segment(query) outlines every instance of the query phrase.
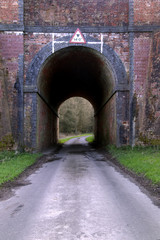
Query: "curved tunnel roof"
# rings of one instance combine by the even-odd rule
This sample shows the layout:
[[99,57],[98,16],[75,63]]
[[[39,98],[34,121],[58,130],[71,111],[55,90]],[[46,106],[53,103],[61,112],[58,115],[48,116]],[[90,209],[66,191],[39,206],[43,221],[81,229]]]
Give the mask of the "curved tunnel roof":
[[58,108],[62,102],[69,98],[74,96],[78,96],[83,97],[90,101],[94,108],[96,110],[102,106],[105,101],[110,95],[115,85],[115,81],[111,70],[107,62],[105,57],[97,51],[93,49],[87,47],[77,46],[72,46],[60,50],[51,55],[44,63],[39,74],[38,81],[38,89],[40,93],[54,109]]

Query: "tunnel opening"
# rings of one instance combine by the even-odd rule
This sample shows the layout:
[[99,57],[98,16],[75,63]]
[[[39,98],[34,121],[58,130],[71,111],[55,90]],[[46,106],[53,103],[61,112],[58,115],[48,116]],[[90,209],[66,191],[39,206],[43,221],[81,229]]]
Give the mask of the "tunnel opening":
[[[63,102],[72,97],[78,96],[88,100],[92,104],[94,111],[94,130],[95,140],[98,145],[116,144],[115,145],[120,144],[119,127],[123,125],[122,120],[128,121],[128,102],[125,100],[128,99],[128,94],[123,88],[123,82],[119,85],[117,74],[118,70],[121,75],[121,79],[124,78],[124,82],[127,80],[125,74],[121,74],[118,68],[120,64],[123,65],[116,55],[111,55],[111,49],[107,50],[111,60],[108,60],[105,55],[94,49],[86,46],[69,46],[56,51],[52,54],[42,63],[37,78],[37,111],[36,134],[36,148],[41,150],[52,146],[58,142],[59,134],[59,120],[58,109]],[[122,66],[122,72],[124,72],[124,67]]]
[[[59,50],[48,58],[43,65],[39,74],[38,81],[38,129],[37,127],[38,135],[38,145],[40,149],[52,145],[58,141],[59,126],[58,125],[58,109],[61,104],[70,97],[79,96],[88,100],[93,106],[95,113],[95,139],[100,144],[107,144],[112,138],[112,142],[115,143],[116,128],[115,117],[116,111],[115,106],[116,98],[114,97],[110,100],[111,104],[109,102],[107,106],[111,105],[108,110],[103,106],[106,101],[111,95],[115,86],[115,79],[113,73],[104,56],[97,51],[86,47],[72,46],[74,47],[69,47]],[[113,121],[112,126],[107,122],[107,118],[112,118]],[[111,134],[108,132],[112,131]]]
[[79,97],[75,97],[69,98],[69,99],[62,103],[58,110],[59,120],[59,139],[64,138],[68,136],[75,136],[85,134],[93,134],[94,130],[94,110],[90,102],[83,98]]

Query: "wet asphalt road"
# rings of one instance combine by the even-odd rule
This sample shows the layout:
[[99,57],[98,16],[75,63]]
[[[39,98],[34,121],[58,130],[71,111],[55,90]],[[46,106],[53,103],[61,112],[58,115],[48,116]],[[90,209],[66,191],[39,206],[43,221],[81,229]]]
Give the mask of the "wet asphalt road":
[[103,155],[97,152],[86,144],[84,138],[79,139],[72,139],[57,153],[53,155],[49,154],[45,156],[51,160],[28,178],[31,184],[22,187],[16,190],[14,196],[7,200],[0,202],[0,240],[95,240],[160,240],[160,209],[152,204],[151,200],[133,183],[118,172],[107,162],[103,161]]

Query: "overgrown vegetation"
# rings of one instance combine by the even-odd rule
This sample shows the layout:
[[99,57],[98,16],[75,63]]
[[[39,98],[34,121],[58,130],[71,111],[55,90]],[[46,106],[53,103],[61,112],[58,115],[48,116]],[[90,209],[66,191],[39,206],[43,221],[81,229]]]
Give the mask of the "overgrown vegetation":
[[40,154],[21,153],[16,154],[15,152],[11,151],[2,151],[4,152],[0,152],[0,185],[8,181],[13,180],[21,174],[25,169],[33,164],[40,155]]
[[88,141],[90,143],[92,143],[94,140],[94,135],[92,135],[88,137],[87,136],[86,141]]
[[83,98],[78,97],[74,97],[69,99],[62,104],[59,111],[60,119],[60,133],[71,134],[75,134],[75,135],[83,133],[93,132],[93,123],[94,113],[92,105],[85,99]]
[[71,139],[79,137],[81,137],[90,135],[92,135],[88,133],[89,134],[85,133],[87,134],[84,134],[73,136],[68,137],[60,139],[59,138],[59,143],[62,144],[66,142]]
[[160,139],[155,138],[151,138],[150,136],[150,138],[146,136],[141,133],[140,133],[139,137],[139,141],[143,143],[144,145],[153,146],[157,148],[158,150],[160,146]]
[[108,148],[110,153],[124,166],[136,173],[141,174],[147,178],[152,181],[153,184],[160,184],[160,152],[159,150],[152,147],[134,147],[133,149],[130,147],[126,147],[116,148],[115,146],[111,146]]
[[14,144],[14,140],[12,136],[13,135],[8,134],[8,135],[3,136],[1,140],[0,141],[0,151],[4,150],[8,150],[12,149]]

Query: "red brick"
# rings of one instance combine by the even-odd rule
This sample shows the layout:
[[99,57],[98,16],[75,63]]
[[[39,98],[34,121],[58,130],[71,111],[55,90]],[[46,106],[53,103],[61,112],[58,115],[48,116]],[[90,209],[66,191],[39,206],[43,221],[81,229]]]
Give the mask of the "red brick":
[[48,25],[53,26],[51,25],[58,26],[75,26],[73,25],[80,26],[107,26],[105,25],[113,26],[117,26],[126,25],[128,22],[128,8],[129,10],[128,0],[121,0],[117,2],[117,0],[107,1],[109,0],[71,0],[73,1],[67,0],[62,0],[58,1],[54,0],[53,1],[43,0],[27,0],[25,3],[25,23],[28,25],[44,25],[42,26]]
[[160,1],[158,0],[134,0],[134,20],[135,24],[141,25],[146,24],[160,24]]
[[19,11],[18,0],[1,0],[0,3],[0,23],[9,24],[15,23],[19,23]]

